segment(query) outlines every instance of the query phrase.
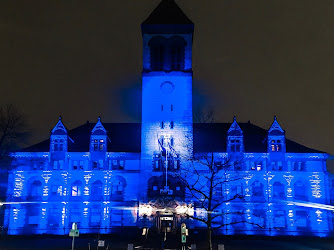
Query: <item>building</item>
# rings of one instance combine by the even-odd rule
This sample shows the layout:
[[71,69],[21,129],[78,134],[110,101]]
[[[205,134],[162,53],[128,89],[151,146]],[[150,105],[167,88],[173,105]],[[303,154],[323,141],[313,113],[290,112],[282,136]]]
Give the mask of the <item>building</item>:
[[[174,175],[189,166],[184,156],[212,153],[218,159],[217,164],[233,158],[234,162],[227,171],[228,176],[237,174],[243,177],[236,183],[228,184],[215,191],[215,196],[228,196],[237,192],[243,194],[243,199],[226,203],[217,208],[217,212],[243,211],[222,217],[226,225],[220,229],[222,234],[310,235],[325,236],[333,229],[333,223],[328,205],[334,201],[334,184],[326,171],[326,160],[330,157],[326,153],[311,149],[285,138],[285,133],[275,117],[271,127],[267,131],[251,123],[238,123],[234,117],[232,123],[193,123],[192,96],[192,45],[194,25],[173,0],[163,0],[142,25],[143,51],[142,96],[142,122],[138,124],[119,124],[105,123],[99,117],[96,123],[87,123],[71,130],[66,129],[61,117],[51,132],[50,139],[12,154],[15,168],[9,173],[7,200],[11,204],[6,206],[4,224],[8,234],[68,234],[72,222],[79,222],[80,233],[113,233],[123,228],[148,226],[162,230],[175,230],[185,219],[190,228],[204,227],[197,221],[180,217],[174,208],[181,205],[180,200],[193,205],[195,215],[199,216],[198,206],[194,198],[190,196],[180,178]],[[158,202],[168,211],[149,216],[152,202]],[[169,204],[163,202],[167,196]]]

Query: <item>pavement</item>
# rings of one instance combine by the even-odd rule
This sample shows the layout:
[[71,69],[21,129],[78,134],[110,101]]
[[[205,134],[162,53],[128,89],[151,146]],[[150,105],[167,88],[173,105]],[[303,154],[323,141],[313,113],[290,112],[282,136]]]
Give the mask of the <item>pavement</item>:
[[[306,238],[296,237],[283,239],[283,238],[273,238],[268,237],[263,239],[248,237],[246,239],[235,237],[223,239],[215,239],[213,243],[215,250],[218,250],[218,244],[224,244],[224,250],[283,250],[287,249],[296,250],[334,250],[334,238]],[[75,239],[75,249],[77,250],[81,249],[114,250],[126,250],[128,243],[134,244],[135,249],[150,249],[154,250],[169,249],[181,249],[181,243],[178,235],[170,236],[162,245],[162,237],[159,235],[154,235],[146,240],[146,239],[140,237],[131,240],[126,237],[105,235],[100,235],[100,239],[105,241],[105,247],[97,247],[97,237],[80,237]],[[68,237],[60,236],[40,236],[14,237],[10,236],[0,238],[0,250],[11,249],[24,249],[28,250],[37,249],[71,249],[72,240]],[[196,242],[197,247],[196,250],[206,250],[203,243],[203,237],[199,236],[195,239],[192,239],[192,243]],[[188,242],[188,246],[190,247],[190,242]]]

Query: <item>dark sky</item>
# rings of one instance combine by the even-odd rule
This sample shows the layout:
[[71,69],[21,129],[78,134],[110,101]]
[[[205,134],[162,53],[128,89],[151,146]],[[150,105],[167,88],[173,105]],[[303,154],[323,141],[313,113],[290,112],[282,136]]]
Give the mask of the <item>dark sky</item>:
[[[334,154],[334,86],[334,0],[251,0],[176,0],[178,4],[195,24],[193,51],[194,89],[194,106],[211,106],[215,109],[217,121],[230,122],[235,114],[240,122],[249,121],[264,128],[269,128],[275,114],[286,133],[287,137],[305,145]],[[66,126],[71,129],[89,120],[94,122],[100,114],[105,122],[139,122],[140,118],[142,51],[142,45],[140,25],[161,0],[133,0],[67,1],[23,0],[2,2],[0,12],[0,104],[13,103],[18,105],[29,117],[34,133],[33,142],[47,138],[61,113]]]

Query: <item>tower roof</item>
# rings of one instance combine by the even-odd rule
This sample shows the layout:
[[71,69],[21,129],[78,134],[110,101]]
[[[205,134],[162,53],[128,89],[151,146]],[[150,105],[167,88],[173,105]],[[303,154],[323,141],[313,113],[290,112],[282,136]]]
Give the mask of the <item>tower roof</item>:
[[193,24],[193,23],[183,12],[180,8],[175,2],[174,0],[162,0],[160,3],[143,23],[144,24]]
[[[142,24],[142,28],[143,32],[150,33],[156,33],[158,30],[162,33],[184,33],[193,32],[194,23],[187,17],[181,9],[175,2],[174,0],[162,0],[158,6],[154,10],[150,15]],[[159,28],[156,27],[159,26]]]

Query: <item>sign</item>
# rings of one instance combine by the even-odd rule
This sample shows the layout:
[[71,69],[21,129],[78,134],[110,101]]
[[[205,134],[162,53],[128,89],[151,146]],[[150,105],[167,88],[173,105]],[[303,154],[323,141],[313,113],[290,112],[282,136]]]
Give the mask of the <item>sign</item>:
[[186,225],[187,224],[183,223],[181,225],[181,241],[182,243],[186,243],[186,237],[188,234],[187,230]]
[[99,240],[98,243],[98,247],[104,247],[105,245],[105,241],[103,240]]
[[186,235],[181,235],[181,241],[182,243],[186,243]]
[[79,237],[79,230],[77,229],[71,229],[69,235],[71,237]]

